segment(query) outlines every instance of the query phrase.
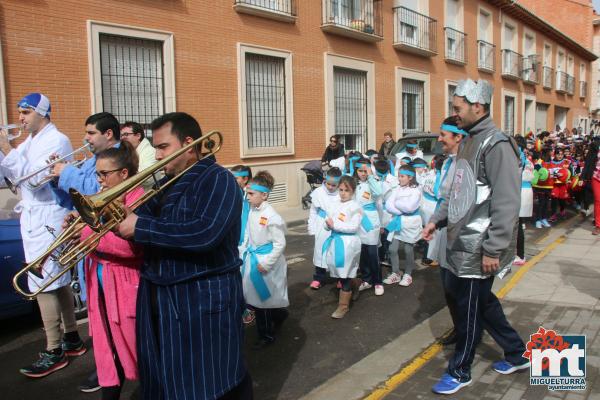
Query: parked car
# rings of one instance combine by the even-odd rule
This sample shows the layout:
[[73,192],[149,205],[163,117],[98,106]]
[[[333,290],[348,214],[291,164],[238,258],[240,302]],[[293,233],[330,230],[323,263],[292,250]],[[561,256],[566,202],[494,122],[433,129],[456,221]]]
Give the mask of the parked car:
[[13,276],[21,269],[25,260],[21,238],[19,220],[11,213],[4,213],[0,218],[0,319],[3,319],[28,314],[34,311],[35,302],[26,300],[16,292],[12,285]]
[[[28,314],[34,312],[35,302],[27,300],[17,293],[12,284],[13,276],[23,267],[25,260],[18,216],[12,212],[0,212],[0,319],[4,319]],[[85,305],[85,288],[80,284],[76,274],[74,279],[71,285],[73,289],[75,309],[78,317],[84,316],[86,310]],[[21,283],[21,287],[27,288],[26,276]]]
[[403,151],[404,148],[409,140],[417,140],[418,148],[423,151],[424,159],[429,163],[436,154],[442,154],[443,152],[441,144],[437,141],[439,134],[437,133],[421,133],[417,134],[407,134],[398,140],[392,149],[391,154],[394,155]]

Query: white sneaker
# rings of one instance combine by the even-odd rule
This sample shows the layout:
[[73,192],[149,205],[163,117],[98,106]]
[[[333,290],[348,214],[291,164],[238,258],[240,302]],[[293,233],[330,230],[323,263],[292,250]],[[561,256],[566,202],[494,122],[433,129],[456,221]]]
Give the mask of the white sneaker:
[[358,290],[361,291],[367,290],[373,287],[372,286],[372,285],[367,282],[362,282]]
[[412,283],[412,278],[410,275],[406,274],[404,274],[401,281],[399,283],[400,286],[402,286],[406,287],[411,285]]
[[391,273],[387,278],[383,280],[383,283],[387,284],[387,285],[399,283],[401,279],[399,275],[395,273]]
[[376,296],[380,296],[384,294],[384,289],[383,285],[375,285],[375,294]]
[[535,227],[538,229],[543,229],[544,227],[541,221],[542,220],[539,220],[535,222]]

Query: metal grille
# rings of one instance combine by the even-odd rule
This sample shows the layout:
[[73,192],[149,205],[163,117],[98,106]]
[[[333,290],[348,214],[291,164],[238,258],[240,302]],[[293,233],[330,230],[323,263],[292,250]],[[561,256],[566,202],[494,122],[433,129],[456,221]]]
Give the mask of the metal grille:
[[164,113],[164,98],[163,45],[161,41],[150,40],[104,34],[100,34],[101,81],[103,110],[116,116],[119,121],[135,121],[141,124],[147,130],[152,120]]
[[521,78],[522,62],[522,56],[518,53],[508,49],[502,49],[502,58],[503,64],[502,71],[502,75],[515,78]]
[[449,27],[445,27],[446,43],[446,51],[445,55],[447,60],[455,61],[461,63],[467,63],[467,56],[465,44],[466,34],[464,33]]
[[326,0],[325,19],[325,24],[335,24],[370,34],[382,36],[383,32],[382,15],[382,0]]
[[402,81],[402,93],[403,115],[403,129],[404,133],[416,133],[423,132],[424,128],[424,83],[421,81],[403,78]]
[[480,69],[484,69],[491,72],[495,71],[495,45],[482,40],[478,40],[478,66]]
[[340,135],[346,151],[366,151],[368,129],[367,118],[367,72],[337,67],[336,67],[334,69],[334,91],[335,113],[335,133]]
[[505,96],[504,119],[504,132],[508,135],[513,136],[515,132],[514,131],[514,115],[515,111],[514,106],[515,99],[510,96]]
[[543,69],[543,86],[546,88],[552,88],[552,82],[553,70],[552,68],[548,66],[544,66]]
[[280,184],[275,184],[272,190],[269,195],[269,203],[273,204],[284,203],[288,202],[288,192],[287,183],[278,183]]
[[283,147],[287,146],[286,89],[285,62],[285,58],[250,53],[246,53],[245,75],[246,79],[246,104],[248,136],[248,148]]
[[546,104],[540,103],[536,103],[536,119],[535,123],[536,127],[536,132],[540,131],[544,131],[547,130],[547,114],[549,106]]
[[412,46],[433,53],[437,52],[437,38],[436,34],[437,24],[436,20],[405,7],[394,7],[395,31],[394,43],[400,43]]
[[244,4],[257,7],[279,12],[291,15],[296,15],[296,7],[295,0],[234,0],[234,4]]
[[450,116],[454,114],[453,105],[453,96],[456,89],[456,85],[452,84],[448,84],[448,89],[447,87],[448,92],[447,107],[447,116]]

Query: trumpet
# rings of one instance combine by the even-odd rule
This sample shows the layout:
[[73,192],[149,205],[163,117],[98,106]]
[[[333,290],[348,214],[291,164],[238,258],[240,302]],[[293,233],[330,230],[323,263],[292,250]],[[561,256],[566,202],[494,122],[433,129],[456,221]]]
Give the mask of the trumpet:
[[[6,184],[13,194],[17,194],[17,189],[22,183],[43,172],[51,168],[55,165],[64,161],[73,155],[88,151],[91,144],[87,143],[85,145],[64,156],[54,160],[48,160],[46,165],[28,174],[13,180],[7,177],[4,178]],[[55,176],[47,176],[35,184],[28,182],[29,188],[36,189],[53,180]],[[81,165],[88,158],[83,158],[85,159],[69,162],[70,165],[77,167]]]
[[[191,149],[196,149],[199,161],[214,154],[222,148],[222,134],[217,131],[212,131],[190,143],[157,163],[109,189],[94,195],[86,196],[71,188],[70,195],[74,205],[79,213],[79,217],[69,223],[68,227],[58,236],[50,247],[43,254],[20,270],[13,278],[13,285],[16,291],[26,298],[32,300],[94,250],[103,236],[118,226],[126,218],[127,213],[121,203],[121,198],[143,184],[148,179],[152,177],[155,181],[155,186],[144,194],[128,207],[133,211],[177,181],[180,177],[193,167],[195,163],[189,166],[179,173],[161,184],[157,183],[155,174],[173,160]],[[20,287],[19,278],[28,272],[40,277],[44,264],[50,259],[55,260],[62,268],[60,272],[50,277],[33,292],[27,291]],[[87,224],[94,232],[84,240],[80,241],[81,232]],[[198,149],[203,143],[208,152],[200,154]]]
[[22,133],[22,125],[20,124],[10,124],[6,125],[0,125],[0,130],[7,130],[7,131],[19,129],[17,130],[19,131],[15,134],[8,134],[8,140],[11,141],[20,137]]

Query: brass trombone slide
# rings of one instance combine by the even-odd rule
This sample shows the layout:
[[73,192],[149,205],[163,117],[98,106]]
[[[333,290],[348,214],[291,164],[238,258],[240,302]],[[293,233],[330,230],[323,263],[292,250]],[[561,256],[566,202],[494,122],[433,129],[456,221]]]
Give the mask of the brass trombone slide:
[[[201,160],[219,151],[222,146],[222,134],[217,131],[211,131],[146,169],[131,177],[114,187],[94,195],[85,196],[73,189],[70,190],[71,199],[80,216],[73,220],[69,225],[56,239],[46,252],[27,265],[14,276],[13,283],[15,290],[26,298],[32,300],[97,247],[99,240],[106,234],[115,228],[126,218],[127,214],[120,201],[123,196],[138,187],[173,160],[192,148],[201,146],[204,141],[208,152],[197,158]],[[35,291],[31,292],[25,290],[19,286],[19,278],[26,273],[33,271],[38,272],[50,258],[55,259],[62,268],[59,273],[51,277]],[[160,185],[149,190],[128,207],[132,211],[164,190],[179,179],[184,174],[196,164],[194,163]],[[80,241],[81,232],[86,224],[95,232],[84,240]]]

